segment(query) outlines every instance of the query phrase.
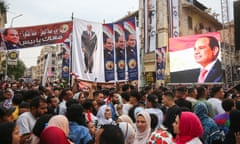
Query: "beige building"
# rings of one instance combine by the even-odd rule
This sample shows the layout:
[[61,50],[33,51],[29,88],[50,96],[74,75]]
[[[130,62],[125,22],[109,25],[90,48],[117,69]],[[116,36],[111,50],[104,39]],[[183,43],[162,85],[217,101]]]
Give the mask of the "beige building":
[[[50,81],[55,80],[58,78],[59,78],[59,59],[58,54],[61,50],[60,46],[58,45],[56,46],[44,46],[41,51],[40,54],[37,59],[37,68],[35,69],[33,69],[35,74],[31,76],[34,76],[33,79],[42,79],[44,77],[44,73],[47,74],[48,78]],[[60,70],[61,72],[61,69]]]
[[[235,60],[234,61],[235,56],[234,53],[230,53],[229,50],[234,48],[233,24],[230,28],[225,26],[226,29],[224,31],[222,30],[223,26],[218,20],[219,18],[219,14],[210,11],[207,7],[195,0],[178,0],[178,11],[179,19],[178,23],[179,29],[179,36],[184,36],[204,33],[217,31],[221,32],[222,50],[222,58],[223,68],[227,67],[231,67]],[[169,19],[171,16],[169,12],[170,11],[169,4],[170,0],[169,1],[163,0],[157,0],[156,3],[156,47],[159,48],[165,46],[168,48],[168,40],[171,35],[170,30],[171,32],[171,20]],[[165,80],[157,81],[156,80],[155,59],[155,52],[151,52],[146,54],[145,52],[143,62],[141,62],[141,65],[144,66],[143,71],[141,75],[142,80],[145,80],[144,84],[152,84],[156,83],[157,86],[170,82],[169,55],[167,52],[166,59]],[[144,6],[143,1],[140,0],[139,15],[139,27],[141,31],[140,37],[141,43],[141,48],[139,49],[144,49],[145,45],[144,44],[145,35],[144,37]],[[227,73],[226,81],[230,81],[229,78],[231,75]],[[231,43],[230,48],[228,47],[227,43]],[[150,7],[152,0],[147,6]]]

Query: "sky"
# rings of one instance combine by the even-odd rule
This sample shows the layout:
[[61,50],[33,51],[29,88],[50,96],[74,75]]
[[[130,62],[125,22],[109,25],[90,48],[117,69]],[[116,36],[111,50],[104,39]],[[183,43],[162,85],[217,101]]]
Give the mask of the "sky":
[[[139,0],[43,0],[39,1],[35,0],[4,0],[8,6],[7,23],[4,27],[8,27],[12,24],[13,27],[18,27],[31,26],[52,23],[65,21],[67,20],[71,20],[72,15],[77,18],[89,21],[97,22],[101,23],[105,20],[106,23],[110,23],[116,21],[121,18],[125,16],[130,12],[137,11],[138,7]],[[25,65],[29,68],[31,66],[36,66],[37,58],[40,54],[41,47],[37,47],[33,48],[28,48],[20,50],[20,59],[24,61]],[[211,7],[216,13],[221,13],[220,9],[221,7],[220,0],[198,0],[207,6]],[[12,18],[21,14],[22,16],[14,19]]]

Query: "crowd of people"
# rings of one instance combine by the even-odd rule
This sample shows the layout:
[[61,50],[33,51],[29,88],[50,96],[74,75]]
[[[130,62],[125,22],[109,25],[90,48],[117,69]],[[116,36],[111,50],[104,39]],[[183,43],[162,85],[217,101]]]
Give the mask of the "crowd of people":
[[139,90],[135,87],[129,84],[125,84],[117,88],[101,88],[99,85],[96,90],[92,90],[92,96],[89,91],[81,91],[76,83],[70,88],[57,83],[53,84],[49,83],[45,86],[41,86],[39,82],[35,81],[34,84],[25,85],[24,82],[17,81],[1,85],[0,108],[0,143],[3,144],[240,144],[240,95],[237,90],[233,89],[227,92],[219,85],[209,87],[205,85],[193,86],[194,87],[178,86],[174,88],[146,86]]

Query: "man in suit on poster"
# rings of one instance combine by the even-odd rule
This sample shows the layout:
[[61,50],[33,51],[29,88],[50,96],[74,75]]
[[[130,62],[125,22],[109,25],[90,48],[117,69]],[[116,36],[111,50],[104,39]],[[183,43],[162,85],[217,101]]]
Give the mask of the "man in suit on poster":
[[124,48],[125,41],[124,36],[117,33],[116,32],[115,39],[116,53],[116,59],[119,60],[125,60],[125,46]]
[[127,56],[133,58],[131,57],[136,57],[137,56],[136,53],[137,55],[136,48],[136,38],[135,34],[133,34],[129,33],[128,35],[127,33],[126,48],[127,52]]
[[219,61],[218,56],[220,49],[218,41],[215,37],[211,36],[204,36],[197,39],[194,45],[194,51],[193,55],[195,60],[199,65],[200,63],[200,69],[194,69],[175,72],[171,72],[171,82],[174,83],[196,83],[194,82],[203,83],[222,82],[223,80],[223,73],[220,60]]
[[201,37],[195,42],[194,51],[194,55],[195,61],[201,65],[200,74],[199,72],[198,81],[199,83],[210,82],[222,82],[223,74],[223,72],[221,67],[221,63],[219,59],[217,58],[220,50],[218,41],[215,37],[211,36],[203,36],[205,37]]
[[85,69],[84,72],[87,73],[87,72],[92,73],[93,65],[93,54],[97,47],[97,37],[95,33],[95,32],[92,31],[92,25],[90,24],[87,25],[87,30],[83,31],[81,38],[82,46],[81,45],[82,49],[82,50],[84,54]]

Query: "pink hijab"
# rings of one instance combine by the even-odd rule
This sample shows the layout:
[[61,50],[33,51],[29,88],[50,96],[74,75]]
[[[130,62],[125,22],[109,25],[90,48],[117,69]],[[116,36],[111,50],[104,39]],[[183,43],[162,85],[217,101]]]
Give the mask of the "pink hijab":
[[190,112],[182,112],[180,116],[179,123],[179,128],[180,132],[177,136],[176,140],[177,144],[184,144],[189,141],[196,137],[201,137],[203,133],[203,128],[201,123],[198,117],[194,113]]
[[62,129],[66,136],[68,136],[69,132],[69,122],[67,118],[63,115],[57,115],[55,116],[54,116],[50,119],[48,123],[48,127],[52,126],[57,127],[61,129]]

